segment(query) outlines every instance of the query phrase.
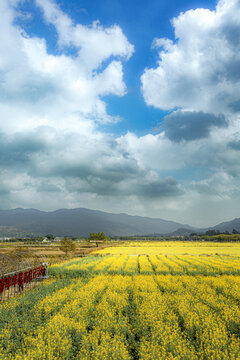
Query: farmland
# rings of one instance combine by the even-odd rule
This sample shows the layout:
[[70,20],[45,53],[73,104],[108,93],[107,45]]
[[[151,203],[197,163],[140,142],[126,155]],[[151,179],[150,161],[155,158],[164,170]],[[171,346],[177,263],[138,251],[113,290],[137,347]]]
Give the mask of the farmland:
[[[60,242],[58,241],[53,242],[49,243],[29,243],[19,242],[0,242],[0,260],[4,256],[8,257],[8,258],[15,254],[21,253],[23,254],[25,253],[28,258],[35,258],[42,259],[46,262],[51,263],[49,264],[60,262],[64,260],[65,254],[60,248]],[[97,246],[88,242],[88,241],[79,239],[79,240],[74,242],[76,245],[75,256],[83,256],[95,250]],[[111,246],[115,243],[108,243],[106,244],[102,244],[101,247]],[[0,274],[1,272],[1,263],[0,265]],[[68,254],[72,256],[74,254]]]
[[239,244],[160,242],[145,243],[132,242],[123,245],[100,250],[84,258],[67,261],[61,264],[53,265],[49,270],[51,277],[39,287],[0,305],[0,359],[7,359],[160,359],[240,359],[240,259]]

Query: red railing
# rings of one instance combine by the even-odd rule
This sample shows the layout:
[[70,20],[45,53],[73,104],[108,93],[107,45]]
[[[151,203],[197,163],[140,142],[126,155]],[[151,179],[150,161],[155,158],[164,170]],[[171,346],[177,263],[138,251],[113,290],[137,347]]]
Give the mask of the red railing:
[[5,274],[0,277],[0,301],[5,300],[10,297],[14,296],[22,292],[27,289],[29,289],[33,286],[37,284],[38,281],[48,278],[48,263],[42,263],[32,267],[28,267],[24,269],[9,273]]

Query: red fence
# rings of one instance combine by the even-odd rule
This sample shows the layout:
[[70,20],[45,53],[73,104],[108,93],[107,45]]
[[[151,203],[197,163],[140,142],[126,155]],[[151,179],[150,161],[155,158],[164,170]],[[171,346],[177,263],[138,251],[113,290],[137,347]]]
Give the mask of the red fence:
[[47,278],[48,265],[47,263],[43,263],[33,267],[29,267],[18,271],[5,274],[0,278],[0,300],[4,300],[32,287],[34,285],[36,285],[37,281]]

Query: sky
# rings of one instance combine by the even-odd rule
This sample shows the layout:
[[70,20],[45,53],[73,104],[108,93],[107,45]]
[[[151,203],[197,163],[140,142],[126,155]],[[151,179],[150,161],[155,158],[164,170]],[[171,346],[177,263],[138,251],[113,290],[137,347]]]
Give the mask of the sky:
[[240,0],[188,0],[182,1],[152,0],[147,2],[140,0],[0,0],[0,209],[33,208],[49,211],[61,208],[77,208],[82,207],[116,213],[123,213],[167,219],[196,226],[209,226],[240,216],[240,24]]

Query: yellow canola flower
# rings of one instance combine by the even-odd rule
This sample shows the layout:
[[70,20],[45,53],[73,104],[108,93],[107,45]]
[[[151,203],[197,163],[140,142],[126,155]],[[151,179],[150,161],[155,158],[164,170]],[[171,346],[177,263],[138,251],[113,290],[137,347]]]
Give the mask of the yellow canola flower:
[[142,255],[140,256],[139,257],[139,263],[140,273],[153,273],[153,267],[150,261],[149,262],[149,257],[145,256],[146,255]]
[[[62,265],[65,271],[86,270],[82,277],[62,279],[44,284],[38,289],[10,300],[0,306],[0,359],[20,360],[92,359],[164,359],[187,359],[240,360],[239,326],[240,320],[239,297],[240,289],[239,258],[235,256],[202,255],[207,246],[192,244],[192,249],[196,248],[196,254],[177,254],[178,250],[189,250],[190,244],[156,243],[150,244],[133,242],[124,248],[125,254],[112,255],[75,259]],[[222,248],[219,244],[207,244],[210,249]],[[53,292],[47,292],[48,286],[59,285]],[[165,248],[173,253],[164,254]],[[127,251],[136,253],[131,257]]]
[[127,255],[120,255],[122,256],[115,257],[113,262],[111,264],[108,270],[109,270],[110,273],[120,273],[124,272],[125,267],[128,257]]
[[138,256],[134,255],[129,255],[129,256],[126,263],[125,268],[126,269],[124,269],[127,274],[131,273],[132,274],[137,273],[138,269]]

